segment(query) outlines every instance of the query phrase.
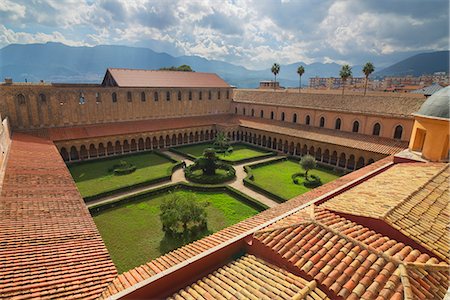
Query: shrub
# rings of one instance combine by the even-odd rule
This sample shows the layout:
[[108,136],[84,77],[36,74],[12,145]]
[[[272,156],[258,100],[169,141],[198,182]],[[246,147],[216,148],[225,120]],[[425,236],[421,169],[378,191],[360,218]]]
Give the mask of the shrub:
[[116,164],[108,171],[111,171],[111,169],[115,176],[116,175],[120,176],[121,175],[126,175],[132,173],[137,169],[136,166],[126,161],[122,160],[118,163],[120,164]]
[[207,215],[204,207],[199,204],[193,195],[184,195],[170,194],[168,198],[164,200],[160,207],[161,212],[160,215],[160,219],[163,226],[163,230],[169,237],[193,237],[206,230],[207,230]]
[[211,184],[216,184],[225,182],[235,178],[235,172],[234,168],[230,165],[222,162],[216,162],[216,169],[226,170],[225,174],[221,173],[216,173],[213,175],[209,175],[204,173],[200,174],[196,174],[194,171],[201,170],[201,167],[195,163],[185,168],[185,175],[188,180],[196,183]]

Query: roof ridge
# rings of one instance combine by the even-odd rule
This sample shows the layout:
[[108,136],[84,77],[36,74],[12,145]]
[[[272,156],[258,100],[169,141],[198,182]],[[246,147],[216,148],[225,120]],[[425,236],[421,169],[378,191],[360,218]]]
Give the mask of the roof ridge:
[[296,227],[300,226],[314,223],[314,220],[309,220],[305,221],[297,222],[287,225],[284,225],[276,227],[273,227],[257,231],[252,235],[258,235],[258,236],[262,234],[267,233],[273,232],[279,230],[284,230],[289,228]]
[[414,295],[412,291],[411,285],[409,279],[409,275],[407,271],[405,266],[402,264],[400,264],[397,268],[397,269],[399,272],[401,283],[403,287],[404,295],[404,299],[406,300],[410,300],[414,299]]
[[313,291],[317,288],[317,283],[315,279],[312,279],[314,280],[308,282],[300,291],[291,298],[293,300],[299,300],[304,299]]
[[[419,193],[424,190],[425,190],[424,187],[431,183],[434,180],[448,169],[450,164],[445,164],[437,173],[430,178],[423,184],[421,185],[410,194],[401,201],[391,208],[381,216],[381,219],[384,220],[395,210],[402,205],[411,199]],[[428,193],[429,194],[433,192],[434,190],[438,188],[439,187],[435,187],[433,190]]]

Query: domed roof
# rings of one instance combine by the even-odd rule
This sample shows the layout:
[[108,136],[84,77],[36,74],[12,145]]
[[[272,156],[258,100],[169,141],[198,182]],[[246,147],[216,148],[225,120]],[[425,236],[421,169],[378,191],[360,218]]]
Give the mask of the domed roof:
[[432,95],[424,102],[419,110],[416,114],[419,115],[430,117],[444,118],[449,119],[450,94],[450,86],[448,86],[438,91]]

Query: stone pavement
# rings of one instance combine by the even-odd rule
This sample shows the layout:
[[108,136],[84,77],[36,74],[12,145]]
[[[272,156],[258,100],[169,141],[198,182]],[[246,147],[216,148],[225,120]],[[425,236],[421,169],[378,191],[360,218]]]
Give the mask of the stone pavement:
[[[264,195],[250,189],[243,184],[243,180],[247,175],[243,167],[247,165],[272,160],[278,157],[272,157],[241,164],[234,165],[236,172],[236,177],[232,182],[224,183],[244,193],[269,207],[273,207],[279,204],[278,203]],[[126,196],[130,196],[134,194],[147,191],[167,185],[182,182],[187,182],[184,174],[184,170],[180,168],[173,173],[170,181],[153,184],[123,192],[91,201],[86,204],[88,208],[100,204],[104,204],[115,201]],[[170,151],[164,151],[163,153],[179,161],[184,161],[188,165],[192,164],[193,161]]]

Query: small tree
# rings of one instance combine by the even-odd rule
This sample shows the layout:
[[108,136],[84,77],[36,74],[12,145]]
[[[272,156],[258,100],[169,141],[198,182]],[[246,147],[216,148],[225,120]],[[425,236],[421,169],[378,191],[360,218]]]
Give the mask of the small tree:
[[195,236],[199,233],[205,231],[207,228],[207,215],[204,207],[199,204],[193,195],[185,194],[182,195],[175,193],[169,195],[160,206],[160,218],[165,234],[172,237],[191,237]]
[[216,151],[212,148],[206,148],[203,153],[203,157],[197,159],[196,162],[198,165],[202,170],[205,175],[214,175],[217,168],[216,160],[217,162]]
[[314,157],[308,154],[308,155],[303,156],[299,162],[301,167],[305,170],[305,179],[308,179],[308,172],[313,169],[316,168],[316,161]]
[[214,140],[214,141],[213,145],[218,147],[218,148],[222,150],[226,149],[230,146],[229,141],[227,137],[224,132],[218,132]]
[[305,71],[303,66],[299,66],[297,70],[297,72],[299,76],[299,92],[300,94],[301,86],[301,78]]
[[274,74],[275,78],[274,87],[274,91],[276,88],[276,84],[277,82],[276,77],[277,75],[280,71],[280,65],[278,63],[274,63],[271,69],[271,72]]
[[374,65],[370,62],[367,62],[364,66],[362,71],[365,75],[365,84],[364,97],[366,94],[368,81],[368,77],[369,77],[371,73],[373,73],[375,69]]
[[345,84],[348,78],[352,76],[352,72],[351,68],[348,64],[344,64],[346,65],[343,65],[340,71],[340,75],[342,82],[343,87],[342,91],[342,95],[344,95]]

